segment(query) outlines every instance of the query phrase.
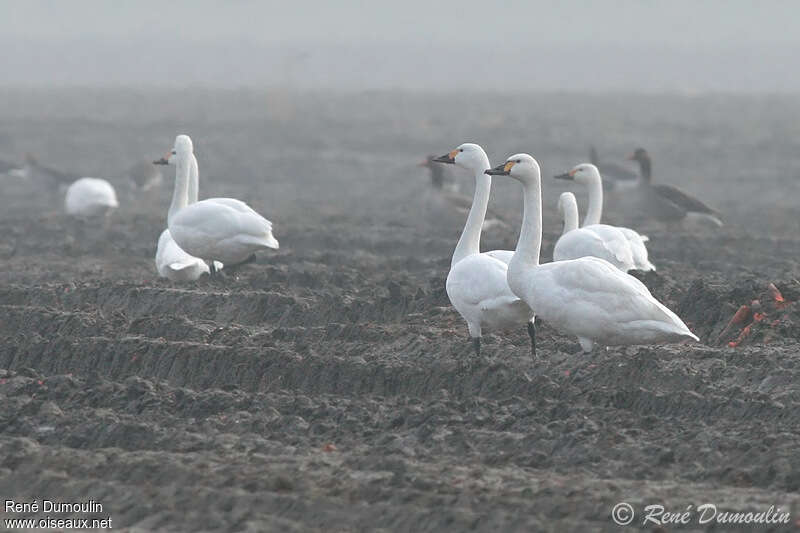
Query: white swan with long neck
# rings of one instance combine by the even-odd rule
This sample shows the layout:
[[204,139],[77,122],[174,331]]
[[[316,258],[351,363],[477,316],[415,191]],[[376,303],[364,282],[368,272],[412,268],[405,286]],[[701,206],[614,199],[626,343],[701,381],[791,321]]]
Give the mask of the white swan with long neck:
[[212,277],[216,270],[214,260],[230,266],[249,260],[256,251],[267,249],[277,249],[279,244],[272,234],[272,223],[257,213],[245,203],[233,198],[214,198],[201,200],[187,206],[189,194],[197,194],[195,185],[195,192],[191,193],[190,177],[192,163],[196,164],[191,139],[185,135],[177,135],[173,149],[166,159],[176,164],[176,177],[172,201],[168,214],[168,226],[173,239],[187,253],[210,262]]
[[653,297],[645,285],[604,260],[593,257],[539,264],[542,235],[541,175],[539,165],[533,157],[527,154],[518,154],[511,157],[502,165],[486,171],[490,175],[503,175],[512,177],[523,185],[524,213],[519,240],[507,272],[508,284],[512,291],[529,305],[538,316],[561,332],[577,336],[583,350],[589,353],[595,344],[608,345],[652,344],[697,338],[676,315]]
[[589,256],[597,257],[605,260],[625,272],[635,267],[631,246],[623,233],[614,227],[603,225],[594,225],[578,228],[578,210],[576,198],[571,192],[565,192],[559,197],[558,208],[564,224],[563,233],[556,243],[553,252],[553,261],[560,261]]
[[507,265],[513,254],[509,249],[480,253],[480,238],[491,189],[491,177],[484,173],[490,168],[488,156],[478,144],[464,143],[447,154],[434,159],[439,162],[453,164],[473,172],[475,180],[475,192],[466,223],[453,253],[450,270],[446,282],[446,291],[453,306],[466,321],[475,352],[479,355],[481,337],[484,331],[510,328],[526,323],[531,341],[531,354],[536,355],[534,316],[530,309],[520,298],[513,294],[507,283]]
[[[628,243],[631,254],[631,263],[626,264],[625,268],[615,265],[626,271],[633,269],[645,271],[653,271],[657,269],[649,260],[648,252],[645,243],[648,239],[631,228],[601,224],[603,205],[603,183],[602,178],[596,165],[586,163],[575,166],[570,172],[554,176],[558,179],[571,180],[588,187],[589,201],[587,211],[582,228],[590,229],[609,242],[618,240],[620,233]],[[576,255],[563,258],[570,259],[581,257],[581,255]]]
[[[208,265],[202,259],[190,255],[180,248],[175,242],[167,227],[159,237],[155,260],[157,271],[160,276],[175,281],[191,281],[196,280],[204,274],[208,274],[210,270]],[[199,173],[196,157],[192,154],[190,162],[190,169],[189,182],[187,188],[187,206],[198,201]],[[168,164],[168,160],[165,158],[154,162],[155,165]],[[222,264],[218,262],[215,266],[217,270],[222,269]]]

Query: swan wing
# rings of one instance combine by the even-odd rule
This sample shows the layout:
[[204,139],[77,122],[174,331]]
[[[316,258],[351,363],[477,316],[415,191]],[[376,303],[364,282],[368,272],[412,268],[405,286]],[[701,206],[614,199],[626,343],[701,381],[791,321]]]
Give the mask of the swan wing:
[[652,296],[648,288],[634,277],[622,272],[606,261],[591,256],[575,260],[545,264],[538,267],[544,279],[540,277],[533,286],[539,293],[534,311],[540,313],[539,304],[543,307],[542,317],[547,321],[550,314],[555,321],[567,325],[571,331],[584,331],[588,338],[612,338],[616,335],[644,335],[648,332],[658,331],[678,336],[696,338],[676,315]]
[[173,237],[180,247],[199,257],[207,259],[218,259],[233,263],[243,259],[258,248],[278,248],[279,244],[272,234],[272,224],[267,220],[250,209],[246,210],[238,209],[225,202],[203,200],[185,207],[175,214],[169,225]]
[[513,258],[514,252],[513,250],[495,250],[491,251],[485,252],[483,253],[488,256],[503,262],[508,265],[512,258]]
[[520,299],[512,293],[507,282],[507,264],[486,254],[474,254],[466,257],[453,266],[448,275],[446,285],[447,293],[456,309],[460,311],[464,305],[484,310],[501,305],[508,304]]
[[634,230],[624,227],[618,227],[618,228],[628,240],[630,245],[633,256],[633,259],[637,269],[647,271],[654,270],[655,272],[656,268],[649,260],[649,255],[645,243],[649,238],[640,234]]
[[560,237],[555,246],[553,256],[555,261],[561,261],[591,256],[600,258],[608,261],[618,268],[628,270],[633,268],[634,264],[630,245],[620,232],[610,232],[607,238],[592,227],[588,226],[570,231]]

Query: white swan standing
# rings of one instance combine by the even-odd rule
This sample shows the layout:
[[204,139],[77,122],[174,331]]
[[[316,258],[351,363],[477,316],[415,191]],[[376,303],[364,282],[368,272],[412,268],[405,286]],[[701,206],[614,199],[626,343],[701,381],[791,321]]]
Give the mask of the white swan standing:
[[65,197],[65,211],[71,216],[79,218],[86,218],[104,216],[108,214],[119,206],[115,190],[108,181],[97,178],[83,177],[73,182],[67,189]]
[[[580,184],[587,185],[589,192],[589,203],[586,216],[584,220],[583,228],[591,229],[605,239],[617,239],[620,232],[629,244],[632,262],[628,268],[620,268],[625,271],[633,269],[645,271],[655,271],[656,267],[650,262],[645,242],[650,238],[641,235],[634,230],[624,227],[601,224],[603,204],[603,180],[596,165],[585,163],[576,166],[569,172],[555,176],[556,179],[572,180]],[[565,257],[569,259],[580,257],[581,256]]]
[[534,357],[536,353],[534,317],[529,307],[518,297],[512,293],[507,282],[507,264],[513,255],[512,251],[498,250],[480,254],[480,237],[490,195],[491,178],[484,172],[490,168],[488,157],[483,149],[477,144],[465,143],[447,154],[434,159],[438,162],[454,164],[472,171],[475,177],[475,192],[466,223],[453,254],[446,282],[446,291],[453,306],[466,321],[475,352],[480,356],[480,344],[482,333],[486,330],[505,329],[526,323],[531,341],[531,350]]
[[615,228],[603,225],[595,225],[578,228],[578,211],[577,202],[574,195],[569,192],[561,193],[558,204],[558,209],[563,218],[564,226],[562,235],[555,244],[553,255],[553,261],[561,261],[590,256],[604,259],[624,272],[635,268],[631,246],[623,233]]
[[232,198],[211,198],[187,205],[187,194],[193,150],[192,140],[186,135],[177,135],[169,160],[176,160],[176,178],[172,202],[168,216],[168,226],[173,239],[185,252],[210,262],[210,274],[214,277],[216,270],[213,261],[218,261],[230,266],[249,261],[255,252],[266,249],[278,249],[279,244],[272,234],[272,223],[260,215],[243,202]]
[[187,205],[193,150],[192,141],[188,135],[177,135],[174,147],[165,159],[170,162],[175,161],[175,186],[167,219],[170,233],[177,244],[186,252],[209,262],[211,276],[215,276],[217,268],[214,262],[219,261],[229,267],[252,260],[255,252],[269,248],[276,249],[280,246],[272,233],[272,223],[257,213],[242,201],[231,198],[211,198]]
[[676,315],[653,297],[645,285],[601,259],[590,257],[539,264],[542,235],[541,175],[539,165],[533,157],[527,154],[518,154],[509,158],[505,164],[486,171],[490,175],[507,175],[522,183],[524,195],[524,214],[520,235],[514,255],[508,266],[508,283],[513,292],[529,304],[536,314],[562,332],[577,336],[583,350],[590,353],[594,344],[614,345],[646,344],[677,341],[697,338]]
[[[209,266],[201,259],[190,255],[180,248],[175,242],[167,227],[159,237],[155,260],[157,271],[160,276],[175,281],[195,281],[201,276],[210,272]],[[197,202],[199,174],[197,162],[193,153],[190,162],[190,170],[189,183],[187,189],[187,205]],[[168,160],[164,158],[153,163],[159,165],[168,164]],[[218,262],[215,266],[218,270],[222,268],[222,264]]]

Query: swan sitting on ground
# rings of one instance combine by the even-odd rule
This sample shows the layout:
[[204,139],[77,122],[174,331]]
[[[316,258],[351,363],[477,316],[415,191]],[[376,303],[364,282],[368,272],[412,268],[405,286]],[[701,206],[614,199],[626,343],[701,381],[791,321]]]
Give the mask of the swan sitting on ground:
[[67,189],[65,199],[65,207],[67,214],[79,218],[87,218],[103,216],[108,214],[119,206],[115,190],[108,181],[97,178],[84,177],[73,182]]
[[[160,276],[175,281],[192,281],[209,272],[209,267],[202,259],[189,255],[175,243],[167,227],[159,237],[155,260],[157,271]],[[187,189],[187,205],[197,202],[199,174],[197,162],[193,153],[190,162],[190,180]],[[222,264],[218,262],[215,266],[218,271],[222,268]]]
[[[610,241],[616,241],[621,234],[628,243],[630,248],[632,263],[625,264],[626,268],[621,267],[613,261],[609,261],[625,271],[633,269],[645,271],[653,271],[657,269],[649,260],[649,256],[645,243],[649,238],[641,235],[634,230],[624,227],[601,224],[603,204],[603,181],[596,165],[584,163],[576,166],[569,172],[555,176],[556,179],[571,180],[587,186],[589,190],[589,203],[586,216],[584,220],[583,228],[592,230],[605,240]],[[593,254],[574,255],[577,250],[573,250],[572,256],[564,256],[563,259],[572,259],[586,255],[592,255],[606,259],[608,258]]]
[[210,262],[210,275],[215,275],[216,269],[213,261],[220,261],[228,267],[251,260],[255,252],[266,249],[277,249],[279,244],[272,234],[272,223],[257,213],[245,203],[232,198],[211,198],[187,205],[187,196],[193,147],[191,139],[186,135],[178,135],[168,158],[164,158],[158,162],[164,164],[167,159],[176,161],[176,177],[172,203],[168,216],[168,226],[173,239],[185,252]]
[[676,315],[652,296],[646,286],[635,278],[619,270],[606,261],[593,257],[539,264],[542,235],[541,175],[539,165],[533,157],[527,154],[518,154],[509,158],[505,164],[486,171],[490,175],[503,175],[512,177],[523,184],[524,212],[520,235],[514,255],[508,266],[508,283],[513,292],[526,302],[537,315],[561,332],[577,336],[583,350],[590,353],[594,344],[611,345],[651,344],[697,338]]
[[618,230],[614,231],[610,230],[603,232],[610,239],[605,239],[597,230],[603,230],[596,225],[580,228],[578,226],[578,210],[576,198],[571,192],[565,192],[559,197],[558,210],[563,219],[564,226],[562,235],[556,243],[553,252],[553,261],[561,261],[591,256],[603,259],[625,272],[634,268],[633,258],[630,245],[624,235]]
[[491,177],[484,173],[490,168],[488,156],[478,144],[466,143],[434,160],[438,162],[453,164],[472,171],[475,178],[475,192],[466,223],[453,254],[446,282],[446,291],[453,306],[466,321],[476,354],[480,355],[480,344],[482,333],[486,330],[504,329],[517,326],[527,322],[532,354],[536,356],[534,317],[529,307],[518,297],[511,292],[506,279],[507,265],[513,255],[512,251],[502,250],[480,253],[480,237],[491,189]]
[[607,261],[624,272],[631,270],[635,268],[631,246],[624,234],[613,226],[595,225],[578,228],[578,213],[577,202],[574,195],[569,192],[565,192],[559,198],[558,207],[559,213],[563,217],[564,227],[562,235],[555,244],[553,255],[553,261],[561,261],[590,256],[601,258]]

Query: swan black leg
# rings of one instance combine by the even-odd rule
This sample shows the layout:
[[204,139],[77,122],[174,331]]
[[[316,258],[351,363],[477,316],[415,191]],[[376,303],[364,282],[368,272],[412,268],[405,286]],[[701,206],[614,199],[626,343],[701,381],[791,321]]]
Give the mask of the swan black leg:
[[476,355],[477,356],[479,357],[480,355],[481,342],[480,337],[473,337],[472,340],[473,347]]
[[217,274],[217,271],[214,260],[209,261],[209,277],[212,279],[216,278]]
[[536,339],[535,332],[535,318],[527,323],[527,330],[530,338],[531,344],[531,353],[534,358],[536,358]]

